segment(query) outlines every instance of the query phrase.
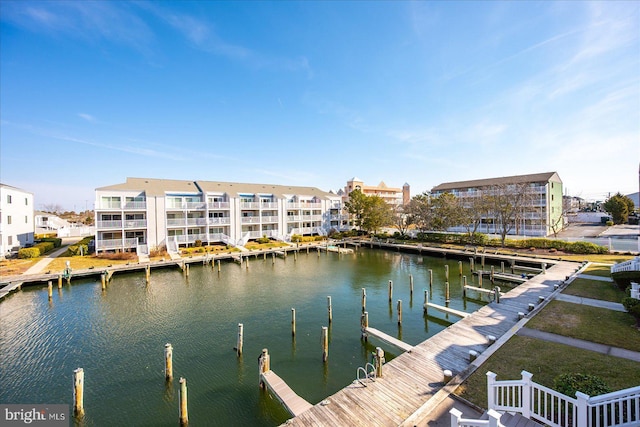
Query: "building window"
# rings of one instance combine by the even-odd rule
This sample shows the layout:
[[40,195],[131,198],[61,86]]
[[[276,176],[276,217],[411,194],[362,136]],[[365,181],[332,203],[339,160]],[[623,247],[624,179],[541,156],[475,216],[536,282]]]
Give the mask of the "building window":
[[13,236],[8,236],[8,246],[11,246],[13,243]]
[[552,193],[551,197],[551,201],[554,201],[554,196]]
[[25,206],[28,206],[28,198],[25,198]]
[[9,226],[12,222],[12,218],[9,214],[9,216],[7,216],[7,223]]
[[25,224],[28,224],[28,216],[25,216]]
[[12,197],[11,195],[7,195],[7,204],[11,204],[12,202]]

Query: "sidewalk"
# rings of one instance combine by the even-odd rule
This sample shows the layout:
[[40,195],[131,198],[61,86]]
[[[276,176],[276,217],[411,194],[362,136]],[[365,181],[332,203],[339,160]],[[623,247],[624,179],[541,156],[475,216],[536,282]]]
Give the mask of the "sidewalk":
[[603,308],[615,311],[627,312],[622,304],[608,301],[587,298],[564,294],[558,294],[555,299],[558,301],[568,302],[573,303],[587,305],[589,306]]
[[81,240],[81,238],[68,238],[61,247],[54,251],[50,253],[44,258],[39,261],[32,266],[22,274],[26,275],[40,274],[49,264],[55,258],[63,254],[67,251],[67,247]]

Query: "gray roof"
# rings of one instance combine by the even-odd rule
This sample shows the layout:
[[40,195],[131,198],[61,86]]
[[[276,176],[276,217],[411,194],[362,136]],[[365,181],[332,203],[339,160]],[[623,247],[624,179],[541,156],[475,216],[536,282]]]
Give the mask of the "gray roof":
[[335,198],[335,195],[321,190],[315,187],[294,186],[265,184],[237,183],[227,182],[175,180],[144,178],[132,178],[128,177],[125,183],[98,188],[97,191],[135,191],[144,192],[149,196],[163,196],[167,193],[198,194],[217,193],[234,195],[243,194],[272,194],[278,197],[282,198],[286,195],[313,196],[321,198],[331,197]]
[[493,185],[525,183],[554,182],[562,182],[557,173],[555,172],[548,172],[544,173],[491,178],[474,180],[443,183],[437,186],[432,188],[431,192],[468,188],[479,188]]

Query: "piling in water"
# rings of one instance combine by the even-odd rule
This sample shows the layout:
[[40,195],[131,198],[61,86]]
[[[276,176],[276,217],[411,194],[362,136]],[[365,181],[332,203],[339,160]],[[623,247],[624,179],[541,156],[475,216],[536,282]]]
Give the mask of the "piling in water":
[[180,403],[179,412],[179,417],[180,425],[184,426],[188,425],[188,418],[187,395],[187,386],[186,379],[181,377],[179,381],[180,385],[179,398]]
[[322,356],[323,362],[327,362],[328,358],[328,327],[323,326],[322,329]]
[[296,332],[296,312],[295,308],[291,308],[291,330],[292,336],[295,336]]
[[74,416],[77,418],[82,418],[84,415],[83,399],[84,385],[84,373],[82,368],[77,368],[74,372],[73,378],[74,386]]
[[172,379],[173,378],[172,355],[172,346],[170,343],[166,343],[164,348],[165,366],[165,379],[168,381]]
[[327,300],[328,318],[328,322],[331,323],[332,323],[332,303],[331,296],[327,296]]
[[243,346],[243,324],[239,322],[238,326],[237,341],[236,351],[238,356],[242,356]]

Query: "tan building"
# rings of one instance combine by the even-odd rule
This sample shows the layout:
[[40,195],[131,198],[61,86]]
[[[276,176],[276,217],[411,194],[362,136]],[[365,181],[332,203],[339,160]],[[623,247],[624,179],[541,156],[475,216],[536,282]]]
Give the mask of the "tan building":
[[364,194],[370,196],[374,195],[380,197],[385,200],[388,204],[396,206],[399,205],[405,205],[409,203],[411,198],[410,193],[410,187],[408,183],[405,183],[402,188],[388,187],[384,182],[380,182],[377,186],[371,186],[365,185],[363,181],[356,177],[355,177],[348,181],[343,192],[339,193],[343,198],[344,201],[348,200],[350,193],[355,190],[359,190]]

